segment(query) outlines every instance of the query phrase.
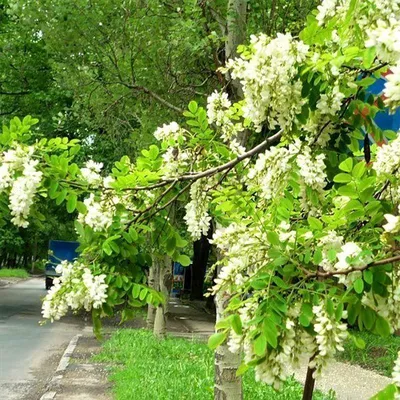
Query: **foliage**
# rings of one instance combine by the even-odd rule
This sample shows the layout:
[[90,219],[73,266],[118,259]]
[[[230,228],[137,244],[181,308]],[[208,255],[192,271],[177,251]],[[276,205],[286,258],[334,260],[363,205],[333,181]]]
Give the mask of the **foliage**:
[[[102,353],[95,357],[94,361],[113,365],[111,379],[115,384],[114,390],[116,399],[121,400],[139,397],[145,400],[160,398],[167,400],[185,399],[189,396],[191,400],[213,398],[213,354],[203,343],[170,337],[162,341],[157,340],[150,332],[143,330],[122,330],[116,332],[104,345]],[[285,386],[282,393],[278,393],[260,383],[255,382],[253,374],[247,373],[244,380],[244,398],[254,400],[263,399],[292,400],[300,398],[302,389],[300,384],[291,379]],[[314,399],[331,399],[333,397],[316,392]]]
[[26,278],[29,276],[26,270],[17,268],[18,269],[11,269],[3,268],[1,269],[0,270],[0,278],[18,277],[19,278]]

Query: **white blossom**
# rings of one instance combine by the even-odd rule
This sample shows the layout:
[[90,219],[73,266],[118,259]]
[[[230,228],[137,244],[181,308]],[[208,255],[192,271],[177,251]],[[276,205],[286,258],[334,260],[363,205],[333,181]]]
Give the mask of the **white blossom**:
[[385,104],[393,110],[400,106],[400,61],[395,66],[391,68],[391,72],[386,77],[386,81],[383,93],[385,97]]
[[315,339],[317,344],[317,350],[314,358],[309,364],[310,368],[315,368],[315,376],[321,375],[322,370],[333,358],[337,351],[344,351],[343,344],[347,336],[347,328],[346,324],[336,321],[335,318],[330,316],[326,310],[324,305],[322,304],[313,307],[313,312],[315,316],[315,320],[314,329],[317,335]]
[[391,233],[397,233],[400,229],[400,217],[389,214],[385,214],[384,216],[387,221],[387,224],[383,225],[383,228],[386,232]]
[[58,320],[66,314],[69,308],[74,311],[83,308],[88,312],[93,308],[100,308],[107,298],[108,285],[105,283],[106,275],[93,275],[91,270],[83,264],[76,261],[72,263],[67,261],[64,261],[56,267],[56,271],[61,274],[60,278],[53,279],[53,285],[44,299],[42,306],[42,312],[43,318],[53,321]]
[[90,160],[86,162],[85,167],[80,170],[82,177],[89,185],[94,186],[99,186],[102,182],[103,180],[100,174],[101,170],[103,167],[103,163],[97,163],[92,160]]
[[85,214],[79,214],[78,219],[81,223],[87,224],[89,226],[95,231],[103,231],[107,229],[112,223],[113,219],[113,214],[112,210],[108,204],[104,201],[97,201],[93,193],[91,193],[89,197],[84,200],[84,203],[87,209]]
[[227,121],[226,110],[231,106],[231,102],[228,97],[228,94],[224,92],[220,93],[218,91],[214,91],[207,99],[207,115],[209,123],[214,123],[218,126],[222,125]]
[[323,115],[329,115],[333,116],[341,109],[342,101],[346,96],[340,91],[340,89],[337,83],[333,87],[332,92],[324,94],[323,93],[317,103],[317,108],[321,113]]
[[203,233],[206,237],[210,226],[211,218],[208,211],[209,205],[211,198],[207,191],[207,185],[204,180],[198,180],[192,184],[190,190],[190,200],[185,207],[186,211],[186,215],[184,217],[189,231],[194,241],[199,239]]
[[273,129],[277,127],[284,130],[291,127],[304,102],[301,95],[302,84],[298,77],[298,66],[305,58],[308,52],[308,46],[301,41],[293,39],[290,34],[278,34],[275,39],[271,39],[265,35],[251,36],[251,56],[228,61],[226,71],[230,71],[232,78],[237,79],[241,82],[244,95],[243,117],[252,121],[257,131],[261,131],[262,123],[267,122],[269,128]]
[[177,122],[172,122],[168,124],[164,124],[162,127],[156,128],[158,129],[154,132],[154,136],[157,140],[162,141],[167,141],[171,140],[178,141],[179,138],[184,138],[183,133],[183,131]]

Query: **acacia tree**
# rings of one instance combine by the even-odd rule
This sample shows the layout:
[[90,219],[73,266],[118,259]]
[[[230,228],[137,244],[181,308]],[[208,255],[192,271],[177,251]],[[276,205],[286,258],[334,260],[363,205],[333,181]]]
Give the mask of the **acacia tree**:
[[[250,46],[240,48],[240,58],[229,61],[224,71],[241,82],[244,99],[236,103],[231,102],[226,93],[215,93],[208,98],[207,111],[192,101],[184,113],[187,120],[184,127],[174,123],[160,127],[154,135],[162,144],[145,149],[134,164],[125,156],[106,178],[100,175],[101,165],[90,162],[82,169],[71,161],[78,145],[59,138],[26,146],[29,118],[4,131],[0,142],[4,148],[1,167],[2,197],[8,199],[12,221],[19,226],[27,226],[29,213],[34,211],[34,196],[37,191],[66,204],[70,213],[77,207],[80,213],[76,227],[82,242],[82,259],[75,263],[61,265],[62,276],[44,300],[44,317],[59,319],[69,309],[92,309],[96,327],[100,316],[111,314],[116,304],[124,307],[124,318],[130,317],[133,307],[149,302],[159,304],[163,299],[157,292],[146,287],[142,265],[151,260],[141,252],[153,223],[165,228],[160,230],[165,253],[184,264],[190,261],[180,250],[186,244],[169,220],[169,207],[180,199],[185,201],[187,230],[195,238],[207,233],[211,217],[219,223],[212,242],[220,249],[220,272],[212,290],[216,294],[229,294],[225,315],[217,324],[217,332],[208,342],[213,349],[226,341],[233,354],[244,349],[244,359],[238,374],[254,366],[257,379],[279,388],[288,375],[288,368],[303,360],[310,366],[303,398],[311,399],[314,381],[350,334],[346,328],[351,324],[384,336],[399,328],[398,234],[400,230],[398,184],[400,161],[399,139],[394,132],[380,130],[373,122],[373,117],[385,107],[396,108],[399,104],[400,54],[397,39],[400,35],[400,3],[386,0],[324,2],[308,19],[307,25],[297,39],[286,33],[271,38],[263,34],[252,37]],[[365,89],[388,70],[384,101],[373,95],[367,95]],[[400,361],[396,361],[393,383],[379,396],[383,399],[393,398],[398,393]],[[248,151],[242,147],[236,138],[245,130],[250,131]],[[373,134],[377,141],[393,139],[379,148],[369,143],[368,134]]]

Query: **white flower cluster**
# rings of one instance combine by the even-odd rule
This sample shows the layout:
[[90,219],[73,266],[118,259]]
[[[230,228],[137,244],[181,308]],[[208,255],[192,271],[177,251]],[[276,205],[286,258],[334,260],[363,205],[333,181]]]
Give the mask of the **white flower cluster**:
[[227,117],[226,116],[226,110],[230,108],[232,104],[228,97],[228,94],[224,92],[220,93],[216,91],[210,95],[207,99],[207,114],[208,120],[210,124],[214,123],[218,126],[223,125],[226,121]]
[[244,222],[240,224],[233,223],[226,228],[218,228],[214,234],[211,242],[219,249],[224,256],[223,264],[217,278],[214,281],[215,284],[212,289],[214,294],[222,288],[228,292],[232,291],[232,287],[239,287],[260,268],[263,266],[268,258],[269,243],[266,234],[262,228],[250,226]]
[[400,162],[400,135],[396,139],[392,140],[387,144],[385,144],[377,148],[377,153],[375,162],[373,163],[373,167],[379,177],[383,175],[384,179],[395,174],[399,174]]
[[38,161],[32,159],[34,150],[33,147],[24,148],[18,145],[15,149],[4,152],[0,159],[0,192],[5,190],[11,188],[9,196],[9,206],[12,217],[11,221],[14,225],[25,228],[30,224],[27,220],[29,215],[30,209],[34,201],[34,197],[41,182],[42,178],[42,172],[37,170]]
[[383,197],[389,199],[395,203],[400,203],[400,135],[396,139],[392,140],[387,144],[385,144],[377,148],[376,159],[371,167],[376,171],[378,179],[382,181],[390,180],[390,186],[383,192]]
[[86,162],[85,167],[80,170],[83,180],[85,180],[89,185],[94,186],[99,186],[102,182],[103,180],[100,174],[101,171],[103,167],[103,163],[97,163],[92,160],[90,160]]
[[349,0],[323,0],[321,4],[317,7],[318,11],[316,18],[320,26],[324,24],[328,20],[336,16],[341,16],[345,15],[348,9],[350,2]]
[[297,78],[298,72],[298,65],[304,61],[308,52],[308,46],[301,41],[293,39],[290,34],[278,34],[275,39],[271,39],[265,35],[251,36],[251,56],[228,61],[226,71],[230,71],[232,78],[240,80],[244,95],[243,116],[253,122],[257,131],[261,130],[263,123],[267,122],[269,129],[279,128],[285,130],[290,129],[304,102],[301,95],[302,86],[301,81]]
[[89,197],[84,200],[84,203],[87,209],[86,214],[78,214],[78,221],[91,227],[95,231],[104,231],[112,224],[113,220],[113,208],[108,205],[104,198],[98,202],[92,192]]
[[396,63],[400,58],[400,26],[399,15],[392,17],[386,20],[381,19],[376,22],[376,25],[373,25],[368,29],[366,31],[368,38],[365,44],[368,47],[376,46],[377,50],[377,54],[381,61],[392,63]]
[[[262,362],[257,363],[255,370],[256,380],[272,385],[277,390],[281,389],[283,383],[292,373],[293,369],[299,366],[300,362],[308,360],[315,351],[316,347],[312,336],[307,333],[298,323],[298,317],[300,313],[300,305],[297,304],[288,311],[287,317],[284,321],[284,327],[280,333],[278,339],[278,347],[275,349],[267,348],[265,358]],[[254,297],[250,298],[239,311],[245,335],[242,337],[244,353],[244,359],[247,364],[260,358],[255,355],[251,338],[255,327],[251,323],[255,316],[259,298],[267,293],[257,293]],[[236,350],[237,346],[233,348]]]
[[[391,214],[385,214],[384,216],[387,221],[387,224],[383,225],[383,228],[386,232],[391,233],[398,233],[400,230],[400,218],[399,216],[395,216]],[[400,212],[400,208],[399,206],[399,210]]]
[[318,154],[315,158],[312,154],[311,148],[308,146],[303,146],[302,152],[298,154],[296,158],[296,162],[299,168],[299,173],[305,185],[306,185],[317,191],[322,192],[326,184],[326,175],[325,171],[326,167],[324,162],[325,156],[324,154]]
[[163,161],[162,172],[164,177],[169,178],[174,177],[178,175],[185,170],[185,169],[189,164],[191,158],[189,152],[178,147],[169,147],[166,152],[162,155]]
[[287,149],[283,147],[273,147],[263,154],[259,154],[254,167],[249,170],[247,177],[249,188],[258,190],[261,197],[268,200],[278,196],[286,185],[292,166],[291,162],[293,155],[297,153],[293,148]]
[[385,98],[385,103],[390,109],[394,110],[400,106],[400,62],[398,62],[397,65],[391,68],[391,73],[386,76],[386,81],[383,94]]
[[105,282],[106,276],[105,274],[94,276],[89,268],[83,264],[76,261],[72,263],[64,261],[56,267],[56,272],[61,273],[61,277],[53,280],[54,284],[48,292],[42,304],[42,312],[43,318],[53,321],[58,320],[66,314],[69,308],[74,311],[82,309],[89,311],[93,308],[100,308],[107,298],[108,285]]
[[208,211],[211,198],[209,194],[207,193],[208,185],[204,180],[200,179],[193,183],[190,189],[190,200],[185,207],[186,211],[186,215],[184,217],[189,231],[194,241],[200,239],[202,234],[207,236],[210,226],[211,218]]
[[176,142],[179,138],[183,138],[184,140],[184,133],[183,129],[179,126],[179,124],[175,122],[171,122],[170,124],[165,124],[161,127],[158,127],[156,131],[154,133],[155,138],[160,141],[167,141],[172,140]]
[[341,92],[338,84],[336,83],[333,87],[332,92],[322,94],[320,98],[317,103],[317,109],[320,111],[321,115],[329,115],[333,116],[341,109],[342,101],[346,96]]
[[333,358],[337,351],[344,351],[343,344],[348,335],[347,329],[347,325],[337,321],[326,312],[325,305],[321,304],[313,307],[313,312],[315,316],[316,322],[314,325],[314,329],[316,333],[317,350],[315,356],[309,365],[311,368],[315,368],[315,377],[321,374],[322,370]]

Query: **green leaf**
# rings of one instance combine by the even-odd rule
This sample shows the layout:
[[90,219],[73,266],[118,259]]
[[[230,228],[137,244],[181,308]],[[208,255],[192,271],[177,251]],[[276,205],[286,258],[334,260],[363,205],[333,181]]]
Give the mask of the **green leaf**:
[[139,285],[135,284],[134,283],[132,290],[132,295],[134,298],[138,298],[138,297],[140,293],[141,287]]
[[231,323],[232,327],[236,334],[241,335],[242,333],[242,324],[240,316],[237,314],[233,314],[231,318]]
[[106,241],[105,241],[102,246],[102,250],[108,255],[110,256],[112,254],[112,250],[108,242]]
[[70,193],[68,197],[67,204],[66,209],[67,207],[67,212],[70,213],[74,212],[76,208],[77,202],[77,195],[74,193]]
[[395,400],[396,396],[396,395],[398,392],[397,387],[394,385],[396,384],[389,384],[387,387],[379,392],[369,400]]
[[261,333],[255,340],[253,343],[254,349],[255,354],[260,357],[264,356],[266,350],[267,344],[267,339],[264,334]]
[[183,255],[181,254],[177,259],[176,261],[180,263],[183,266],[189,266],[191,264],[191,260],[187,255]]
[[195,115],[198,109],[198,104],[194,101],[190,101],[189,105],[188,103],[188,108],[191,113]]
[[176,240],[175,236],[172,236],[167,240],[166,245],[166,249],[168,254],[172,254],[175,250],[176,244]]
[[270,319],[265,321],[263,325],[263,329],[267,342],[274,348],[276,348],[278,343],[277,339],[278,337],[278,332],[275,323]]
[[339,169],[345,172],[351,172],[353,167],[353,159],[351,158],[347,158],[347,159],[340,163],[339,165]]
[[354,343],[355,344],[357,348],[361,349],[365,349],[366,344],[364,340],[361,338],[354,335],[351,335],[351,338]]
[[362,279],[361,278],[357,278],[353,285],[353,286],[356,292],[356,293],[361,294],[363,292],[364,288],[364,283]]
[[355,165],[352,171],[352,176],[359,179],[360,178],[363,176],[366,170],[366,166],[365,161],[361,161]]
[[369,284],[372,284],[373,282],[373,273],[369,270],[368,269],[363,271],[363,277],[365,282]]
[[390,327],[388,323],[383,317],[379,316],[377,316],[375,325],[375,329],[378,334],[383,337],[386,337],[390,335],[391,331],[390,332]]
[[352,176],[350,174],[344,173],[340,173],[336,175],[333,180],[337,183],[347,183],[352,181]]
[[146,288],[142,288],[141,293],[140,291],[139,299],[143,301],[146,297],[148,293],[148,289]]
[[227,332],[217,332],[219,333],[215,333],[209,337],[208,341],[208,345],[210,349],[214,350],[215,349],[225,341],[227,337]]
[[323,226],[322,222],[318,219],[314,217],[310,216],[307,219],[309,225],[311,229],[316,230],[320,230],[324,227]]
[[249,367],[247,364],[243,363],[241,363],[241,364],[238,368],[236,374],[237,378],[239,376],[241,376],[248,371]]
[[320,248],[317,248],[314,253],[313,260],[315,265],[319,265],[322,261],[323,259],[322,252]]
[[270,243],[271,244],[276,246],[280,245],[279,235],[276,232],[270,231],[268,232],[267,233],[267,238]]

